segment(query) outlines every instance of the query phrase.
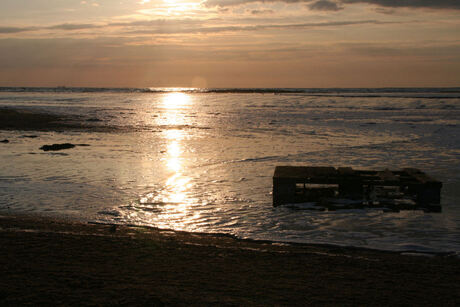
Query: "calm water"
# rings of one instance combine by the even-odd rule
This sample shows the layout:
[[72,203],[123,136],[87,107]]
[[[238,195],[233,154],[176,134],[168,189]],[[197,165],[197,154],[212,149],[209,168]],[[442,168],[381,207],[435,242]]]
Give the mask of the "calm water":
[[[148,225],[187,231],[232,233],[240,237],[285,241],[327,243],[395,250],[460,252],[460,89],[296,90],[235,90],[170,92],[166,90],[88,89],[4,89],[0,90],[0,107],[28,109],[50,113],[78,115],[84,123],[113,127],[112,132],[46,132],[0,131],[0,139],[10,139],[10,144],[0,144],[0,211],[25,212],[76,216],[84,220]],[[272,206],[272,177],[275,165],[351,166],[364,169],[413,167],[420,168],[444,183],[442,191],[443,213],[425,213],[421,211],[384,212],[378,209],[321,212]],[[53,153],[38,150],[43,144],[64,143],[86,143],[91,145]],[[22,137],[29,134],[39,135],[35,138]]]

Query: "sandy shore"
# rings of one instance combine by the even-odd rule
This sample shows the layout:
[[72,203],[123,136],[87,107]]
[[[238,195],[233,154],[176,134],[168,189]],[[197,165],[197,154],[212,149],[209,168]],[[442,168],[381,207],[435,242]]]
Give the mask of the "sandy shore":
[[228,236],[186,233],[138,227],[100,225],[44,218],[5,215],[0,217],[1,270],[0,287],[0,305],[145,305],[321,305],[407,305],[454,306],[460,304],[460,259],[447,256],[422,257],[370,250],[311,245],[285,245],[268,242],[238,240]]

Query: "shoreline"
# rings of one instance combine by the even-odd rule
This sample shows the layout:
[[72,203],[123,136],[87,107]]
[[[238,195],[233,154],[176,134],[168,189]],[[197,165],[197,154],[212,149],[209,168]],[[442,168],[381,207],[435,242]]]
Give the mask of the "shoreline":
[[0,210],[0,219],[7,216],[31,219],[36,221],[41,220],[52,220],[66,223],[86,225],[91,225],[109,227],[126,227],[148,231],[169,232],[194,236],[195,235],[206,237],[220,237],[232,239],[238,241],[252,243],[268,244],[305,247],[332,249],[341,249],[354,250],[366,252],[388,253],[398,255],[408,255],[422,257],[452,257],[460,260],[460,253],[454,250],[446,251],[433,251],[410,249],[401,250],[349,245],[343,245],[332,243],[306,242],[276,240],[268,239],[260,239],[247,237],[243,238],[231,233],[221,232],[198,232],[183,230],[179,230],[171,228],[161,228],[149,225],[124,223],[113,223],[109,221],[102,221],[94,220],[75,215],[66,215],[61,213],[39,212],[28,213],[28,212]]
[[118,227],[118,226],[143,229],[162,232],[163,231],[193,235],[229,238],[238,241],[252,243],[294,246],[329,249],[340,249],[355,250],[365,252],[374,252],[389,253],[399,255],[408,255],[430,257],[457,257],[460,261],[460,254],[455,251],[437,251],[405,250],[400,250],[382,249],[369,247],[348,245],[344,245],[329,243],[300,242],[292,241],[287,241],[264,239],[242,238],[230,233],[208,232],[194,232],[183,230],[177,230],[170,228],[159,228],[154,226],[144,225],[129,224],[109,223],[93,221],[84,221],[77,219],[75,221],[85,224],[89,224]]
[[205,304],[242,305],[298,305],[302,304],[321,305],[458,305],[460,301],[460,260],[456,257],[437,255],[430,257],[419,257],[391,252],[348,247],[282,243],[237,239],[228,235],[190,233],[146,227],[84,223],[71,220],[20,215],[1,215],[0,216],[0,241],[3,251],[0,256],[3,267],[0,283],[0,305],[44,304],[83,305],[201,305]]

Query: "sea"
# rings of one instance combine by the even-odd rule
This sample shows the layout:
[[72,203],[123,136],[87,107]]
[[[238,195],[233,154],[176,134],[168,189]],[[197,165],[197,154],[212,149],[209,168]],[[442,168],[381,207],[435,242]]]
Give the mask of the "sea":
[[[93,128],[49,131],[0,130],[0,139],[8,139],[10,143],[0,143],[0,214],[17,213],[70,217],[90,222],[141,225],[191,232],[229,234],[242,238],[273,241],[339,245],[405,252],[460,254],[460,88],[434,88],[318,89],[288,88],[284,89],[108,88],[34,88],[2,87],[0,91],[0,107],[67,116]],[[309,210],[300,206],[272,206],[272,178],[276,165],[352,167],[356,169],[383,169],[418,168],[443,182],[441,197],[442,212],[425,212],[421,210],[406,210],[391,212],[382,208],[352,209],[329,211]],[[87,144],[63,151],[42,151],[41,146],[56,143]]]

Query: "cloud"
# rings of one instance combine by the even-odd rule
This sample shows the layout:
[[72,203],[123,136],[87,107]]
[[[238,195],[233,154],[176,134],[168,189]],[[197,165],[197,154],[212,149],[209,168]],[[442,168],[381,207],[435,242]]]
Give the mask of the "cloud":
[[[103,25],[97,24],[61,24],[44,27],[0,27],[0,34],[6,34],[37,31],[42,30],[50,30],[73,31],[87,29],[94,29],[116,27],[121,27],[124,34],[129,34],[133,35],[140,34],[181,34],[233,32],[266,30],[281,29],[297,29],[321,27],[343,26],[367,24],[386,24],[395,22],[384,22],[376,20],[343,21],[337,22],[302,23],[292,24],[270,24],[248,25],[234,25],[212,26],[204,26],[205,22],[201,20],[192,20],[186,19],[172,20],[156,19],[158,20],[140,21],[121,23],[111,23]],[[272,14],[273,10],[250,10],[251,14],[257,15],[264,14]]]
[[273,10],[267,9],[262,10],[258,10],[254,9],[256,10],[250,10],[250,13],[253,15],[258,15],[269,14],[273,14],[274,12]]
[[346,59],[370,60],[375,59],[397,59],[411,61],[441,61],[453,63],[460,63],[460,43],[453,41],[434,41],[421,44],[414,42],[401,43],[392,41],[378,42],[346,43],[342,42],[310,44],[306,43],[297,43],[284,46],[280,46],[275,42],[244,44],[217,46],[213,43],[205,43],[201,45],[183,45],[175,43],[171,43],[148,45],[127,45],[129,39],[111,38],[99,38],[95,39],[0,39],[0,43],[4,56],[0,58],[0,68],[5,69],[17,69],[46,68],[61,67],[65,68],[80,67],[104,67],[109,63],[112,67],[131,66],[143,67],[154,62],[177,62],[179,58],[183,61],[199,62],[220,61],[224,63],[231,61],[255,62],[288,61],[295,59],[327,58],[339,61]]
[[397,10],[393,8],[377,7],[379,8],[375,8],[375,12],[388,15],[392,15],[397,13]]
[[336,2],[334,2],[327,0],[320,0],[308,5],[308,6],[310,10],[327,11],[337,11],[342,9],[341,5],[340,7]]
[[203,5],[207,7],[222,7],[235,6],[258,2],[259,3],[272,3],[276,2],[293,3],[309,3],[313,1],[314,0],[207,0],[203,2]]
[[374,4],[379,6],[390,7],[394,7],[394,8],[398,7],[421,8],[444,9],[460,9],[460,0],[341,0],[341,2],[349,4],[358,3],[365,3]]
[[262,2],[258,0],[207,0],[203,2],[203,5],[206,7],[222,7],[235,6],[249,3],[254,2]]
[[360,21],[348,21],[332,22],[310,23],[288,24],[275,24],[253,25],[231,26],[200,27],[168,28],[159,28],[155,29],[139,30],[127,32],[127,34],[178,34],[207,33],[233,32],[267,30],[274,30],[278,29],[283,30],[295,29],[314,28],[323,27],[346,26],[368,24],[391,24],[396,22],[384,22],[376,20],[362,20]]
[[362,3],[372,4],[384,7],[397,8],[401,7],[414,8],[448,9],[460,9],[460,0],[339,0],[335,1],[325,0],[319,0],[311,3],[313,0],[204,0],[203,5],[207,7],[224,7],[242,5],[255,2],[262,3],[271,3],[275,2],[292,3],[310,3],[309,8],[313,10],[334,11],[339,10],[343,7],[340,5]]
[[458,70],[460,66],[460,46],[454,37],[450,42],[437,41],[421,44],[416,41],[404,43],[393,41],[347,44],[340,42],[311,43],[299,41],[287,45],[279,44],[279,41],[251,42],[247,44],[235,44],[231,40],[224,46],[216,44],[214,40],[195,45],[170,44],[140,45],[127,45],[127,38],[98,38],[91,39],[0,39],[3,54],[0,58],[0,83],[13,86],[54,86],[58,85],[77,86],[143,87],[160,86],[193,86],[192,80],[198,76],[215,82],[207,85],[213,87],[299,87],[312,86],[352,87],[401,86],[458,86]]
[[0,34],[10,34],[26,32],[30,32],[42,30],[46,29],[51,30],[59,30],[70,31],[86,29],[102,28],[104,26],[93,24],[72,24],[66,23],[64,24],[59,24],[51,26],[43,27],[0,27]]
[[[162,26],[160,27],[167,26],[179,26],[177,25],[191,26],[203,23],[203,20],[197,19],[152,19],[150,20],[143,20],[127,22],[115,22],[109,23],[105,26],[130,27],[149,27]],[[208,22],[212,20],[208,19],[204,21]]]
[[0,27],[0,34],[8,34],[19,33],[23,32],[32,31],[36,29],[37,28],[31,27]]
[[63,24],[60,24],[52,26],[47,27],[44,29],[50,29],[67,30],[69,31],[87,29],[99,28],[103,26],[101,26],[93,24],[74,24],[67,23]]
[[116,22],[105,24],[93,24],[89,23],[81,24],[67,23],[48,26],[38,27],[0,27],[0,34],[10,34],[26,32],[30,32],[44,30],[52,30],[73,31],[89,29],[97,29],[113,27],[148,27],[155,26],[159,27],[164,26],[175,26],[182,25],[187,26],[200,24],[203,22],[198,20],[184,19],[169,20],[161,19],[157,19],[155,20],[138,21],[128,22]]
[[424,44],[404,43],[395,44],[390,42],[384,43],[339,43],[338,45],[353,54],[371,57],[378,57],[382,58],[387,57],[404,57],[406,58],[421,57],[429,58],[438,60],[454,57],[460,60],[460,43],[449,41],[445,42],[441,41],[435,42],[425,42]]

